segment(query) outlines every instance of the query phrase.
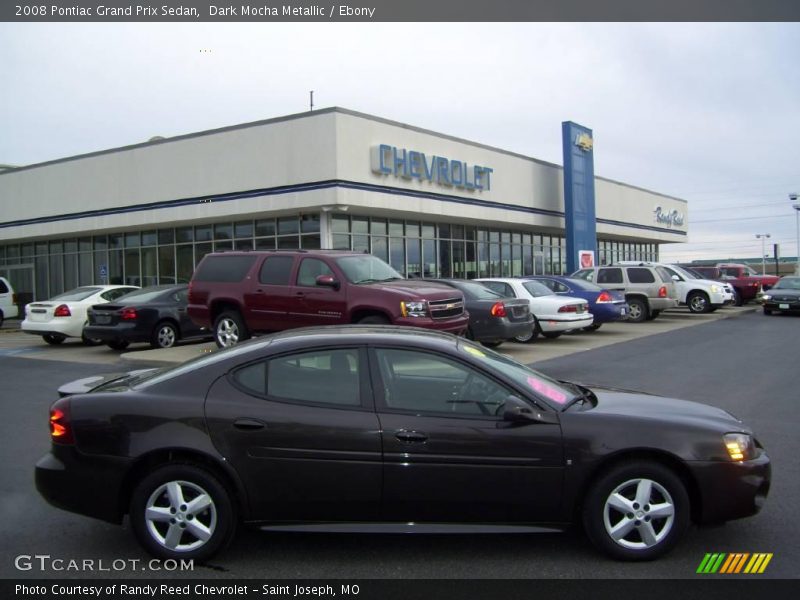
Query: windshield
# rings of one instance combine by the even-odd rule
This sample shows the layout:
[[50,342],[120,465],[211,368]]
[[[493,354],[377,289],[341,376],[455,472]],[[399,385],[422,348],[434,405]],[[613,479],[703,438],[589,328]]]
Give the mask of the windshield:
[[501,373],[510,379],[521,388],[531,392],[537,397],[544,398],[552,408],[562,409],[576,399],[575,392],[560,382],[515,361],[508,357],[466,340],[459,338],[459,348],[468,354],[481,360],[490,369]]
[[526,281],[521,285],[534,297],[538,297],[542,296],[553,295],[553,291],[543,284],[537,281]]
[[483,284],[465,281],[454,282],[448,281],[444,281],[442,282],[462,291],[467,299],[472,300],[498,300],[506,298],[503,295],[487,287]]
[[676,265],[669,265],[669,269],[677,273],[682,276],[686,279],[701,279],[701,278],[681,267]]
[[776,283],[773,289],[785,289],[800,290],[800,277],[784,277]]
[[170,286],[164,286],[166,287],[150,288],[136,290],[122,296],[115,301],[115,304],[126,303],[147,303],[161,296],[174,289]]
[[366,255],[348,256],[337,258],[336,262],[350,282],[355,284],[394,280],[395,279],[405,279],[399,273],[386,263],[373,255]]
[[53,297],[49,300],[72,301],[81,301],[93,295],[102,290],[100,287],[80,287]]

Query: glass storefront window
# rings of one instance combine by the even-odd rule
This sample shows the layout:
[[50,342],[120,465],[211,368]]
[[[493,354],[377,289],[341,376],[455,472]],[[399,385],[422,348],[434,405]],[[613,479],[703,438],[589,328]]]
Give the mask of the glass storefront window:
[[276,233],[276,222],[274,218],[272,219],[260,219],[255,222],[255,233],[256,237],[261,237],[274,236]]
[[206,242],[212,240],[212,227],[209,225],[202,226],[196,226],[194,230],[194,237],[195,241],[200,242]]
[[318,213],[308,214],[302,215],[301,220],[301,233],[318,233],[320,230],[320,217]]
[[134,248],[140,246],[140,232],[134,232],[132,233],[128,233],[124,234],[124,244],[125,248]]
[[174,244],[175,240],[175,230],[171,228],[167,229],[162,229],[158,231],[158,244],[161,245]]
[[141,246],[152,246],[156,245],[158,239],[158,235],[156,231],[147,231],[142,233],[141,242]]
[[155,285],[158,283],[158,258],[157,249],[154,247],[146,247],[141,249],[141,267],[142,271],[141,276],[141,286],[143,287]]
[[350,229],[349,216],[345,215],[333,215],[331,221],[331,227],[333,233],[349,233]]
[[404,225],[403,221],[391,220],[389,223],[389,235],[392,237],[402,237],[404,234]]
[[352,217],[351,222],[351,229],[352,233],[363,234],[369,234],[369,219],[365,217]]
[[193,227],[189,226],[190,227],[181,227],[176,229],[176,240],[178,243],[193,242],[194,240],[194,231]]
[[[282,217],[277,219],[277,231],[279,235],[295,234],[299,233],[299,220],[297,216],[291,217]],[[279,246],[280,248],[280,241]]]
[[158,284],[172,284],[177,283],[176,276],[175,246],[166,246],[158,248]]
[[255,240],[255,246],[257,250],[274,250],[276,247],[275,237],[270,237],[268,238],[259,238]]
[[176,275],[178,283],[187,283],[190,281],[194,268],[195,264],[193,256],[193,245],[180,245],[176,247]]
[[371,222],[371,235],[387,235],[387,221],[384,219],[377,219],[373,218]]
[[254,226],[253,221],[241,221],[234,224],[234,236],[236,239],[251,238],[253,237],[254,230]]
[[232,239],[233,235],[233,225],[230,223],[219,223],[214,225],[214,240],[228,240]]
[[321,249],[321,240],[320,235],[316,234],[305,234],[307,235],[302,235],[300,239],[301,243],[301,248],[306,249]]

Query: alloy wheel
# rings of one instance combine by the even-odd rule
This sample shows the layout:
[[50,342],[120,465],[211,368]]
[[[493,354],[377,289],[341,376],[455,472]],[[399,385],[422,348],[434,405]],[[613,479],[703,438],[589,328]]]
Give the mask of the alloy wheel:
[[217,511],[216,506],[210,494],[197,484],[181,480],[166,482],[157,488],[150,496],[146,503],[145,512],[146,529],[156,543],[168,550],[181,553],[196,550],[204,545],[214,534],[217,524]]
[[224,318],[217,323],[216,335],[218,342],[221,347],[230,347],[236,345],[239,340],[239,328],[237,323],[231,318]]
[[667,490],[657,482],[646,478],[639,478],[626,481],[615,488],[606,499],[603,511],[603,522],[607,534],[618,545],[630,550],[639,550],[654,547],[663,541],[669,534],[672,529],[675,518],[675,503]]

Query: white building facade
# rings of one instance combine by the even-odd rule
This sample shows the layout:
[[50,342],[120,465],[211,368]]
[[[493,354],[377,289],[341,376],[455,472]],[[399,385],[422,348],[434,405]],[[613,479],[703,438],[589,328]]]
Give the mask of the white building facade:
[[[0,171],[0,275],[8,274],[24,301],[46,298],[79,285],[108,282],[142,285],[188,281],[197,262],[209,251],[314,248],[354,249],[376,254],[408,277],[458,277],[517,276],[565,271],[563,175],[562,167],[506,151],[344,109],[332,108],[316,111]],[[686,201],[596,176],[597,260],[600,264],[626,259],[656,260],[660,244],[686,241],[688,224]]]

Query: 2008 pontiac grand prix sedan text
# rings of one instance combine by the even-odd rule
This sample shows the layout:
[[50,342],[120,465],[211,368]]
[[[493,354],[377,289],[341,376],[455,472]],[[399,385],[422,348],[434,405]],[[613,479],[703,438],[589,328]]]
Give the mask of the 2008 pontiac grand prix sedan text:
[[379,531],[553,531],[580,522],[595,545],[617,559],[642,560],[658,557],[676,544],[690,522],[720,522],[752,515],[761,508],[770,487],[770,459],[749,428],[724,410],[697,403],[556,381],[467,340],[444,334],[390,327],[345,326],[289,331],[206,356],[173,368],[80,380],[64,386],[50,413],[52,448],[36,465],[37,488],[50,504],[115,523],[129,513],[133,530],[146,550],[159,557],[207,559],[225,546],[241,520],[268,529]]

